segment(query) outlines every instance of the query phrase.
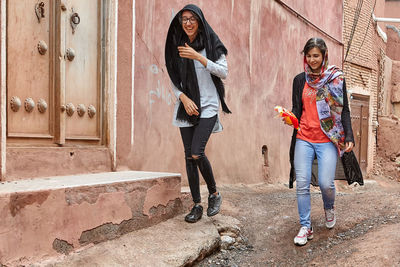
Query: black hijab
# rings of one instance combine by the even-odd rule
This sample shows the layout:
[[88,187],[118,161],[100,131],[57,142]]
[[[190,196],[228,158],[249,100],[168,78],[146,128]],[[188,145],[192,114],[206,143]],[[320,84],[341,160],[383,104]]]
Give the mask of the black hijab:
[[[177,47],[182,46],[186,43],[198,52],[205,48],[206,52],[207,58],[214,62],[220,58],[222,54],[227,55],[227,50],[217,35],[210,26],[205,19],[203,13],[200,8],[192,4],[189,4],[179,11],[172,21],[169,28],[165,48],[165,60],[168,73],[174,85],[194,102],[199,109],[199,116],[194,115],[190,116],[186,113],[182,102],[178,108],[177,119],[190,122],[195,125],[200,117],[201,112],[199,88],[193,60],[180,57]],[[180,22],[181,14],[186,10],[193,12],[199,18],[198,25],[199,23],[198,33],[194,41],[190,43],[189,39],[184,31]],[[218,93],[223,111],[227,113],[231,113],[224,100],[225,91],[223,81],[218,77],[212,74],[211,76]]]

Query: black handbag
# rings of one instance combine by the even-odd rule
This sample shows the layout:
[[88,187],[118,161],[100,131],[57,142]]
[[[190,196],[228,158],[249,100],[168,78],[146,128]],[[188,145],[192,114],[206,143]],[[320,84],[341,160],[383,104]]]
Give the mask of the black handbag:
[[360,185],[364,185],[363,179],[363,175],[356,157],[353,151],[349,151],[351,152],[345,152],[341,158],[345,175],[347,181],[349,185],[354,183],[355,182],[356,182]]
[[[335,180],[347,180],[349,185],[356,182],[360,185],[364,185],[363,179],[363,175],[358,163],[357,159],[353,151],[349,152],[345,152],[341,158],[339,156],[337,162],[335,174]],[[318,162],[316,157],[313,162],[312,169],[311,184],[314,186],[318,186]],[[341,163],[339,160],[339,157],[341,159]]]

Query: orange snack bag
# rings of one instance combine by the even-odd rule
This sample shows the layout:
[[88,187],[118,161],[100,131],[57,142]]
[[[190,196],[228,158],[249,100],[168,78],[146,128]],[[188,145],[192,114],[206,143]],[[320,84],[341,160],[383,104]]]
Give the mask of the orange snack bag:
[[296,117],[293,113],[285,108],[280,106],[277,106],[273,109],[279,113],[278,115],[283,118],[285,119],[285,121],[288,125],[292,125],[296,130],[300,130],[299,125],[298,119]]

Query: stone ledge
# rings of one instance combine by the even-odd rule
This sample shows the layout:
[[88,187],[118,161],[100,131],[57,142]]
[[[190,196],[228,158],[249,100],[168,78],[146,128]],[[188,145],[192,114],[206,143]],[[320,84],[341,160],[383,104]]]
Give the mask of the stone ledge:
[[126,171],[128,172],[118,172],[68,176],[29,180],[6,182],[0,184],[0,208],[2,216],[0,223],[0,263],[7,266],[24,265],[48,257],[53,257],[61,254],[68,254],[85,246],[117,238],[127,233],[157,224],[183,212],[184,207],[181,198],[181,179],[180,174]]
[[0,182],[0,194],[5,193],[10,193],[34,191],[53,189],[69,188],[96,185],[103,185],[128,181],[138,181],[166,177],[164,178],[180,176],[182,175],[175,173],[148,172],[140,171],[122,171],[120,172],[109,172],[90,174],[62,176],[38,178],[27,180],[10,181]]

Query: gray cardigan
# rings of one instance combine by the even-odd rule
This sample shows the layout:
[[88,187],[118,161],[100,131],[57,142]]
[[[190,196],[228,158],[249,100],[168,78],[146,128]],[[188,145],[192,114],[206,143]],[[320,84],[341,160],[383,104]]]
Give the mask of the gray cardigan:
[[[207,67],[204,67],[198,60],[194,60],[195,69],[199,85],[200,95],[201,114],[200,118],[210,118],[218,114],[220,103],[219,97],[216,88],[212,79],[210,74],[212,74],[222,79],[226,79],[228,72],[228,68],[226,58],[223,53],[220,58],[215,62],[208,59],[207,62]],[[178,120],[176,119],[177,115],[178,108],[181,102],[179,98],[182,92],[176,88],[174,84],[171,82],[172,87],[176,100],[173,117],[173,125],[179,127],[192,127],[193,125],[189,122]],[[213,132],[220,132],[223,128],[217,115],[217,120],[213,130]],[[199,52],[206,57],[206,53],[205,48]]]

